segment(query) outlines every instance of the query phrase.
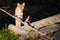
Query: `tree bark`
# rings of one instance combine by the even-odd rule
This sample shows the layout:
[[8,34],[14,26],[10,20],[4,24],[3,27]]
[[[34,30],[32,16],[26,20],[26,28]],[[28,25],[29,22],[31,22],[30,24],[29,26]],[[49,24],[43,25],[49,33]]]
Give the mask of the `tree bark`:
[[31,25],[35,27],[35,28],[39,28],[50,25],[55,23],[60,22],[60,14],[55,15],[44,19],[42,19],[42,20],[31,23]]
[[30,33],[29,32],[19,27],[15,26],[11,24],[8,26],[8,29],[15,33],[16,34],[21,34],[22,35]]

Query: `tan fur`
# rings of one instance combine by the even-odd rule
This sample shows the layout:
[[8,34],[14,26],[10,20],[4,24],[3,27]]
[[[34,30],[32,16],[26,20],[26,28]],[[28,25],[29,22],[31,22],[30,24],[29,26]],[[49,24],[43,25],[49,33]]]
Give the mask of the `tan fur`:
[[28,16],[25,21],[26,22],[31,22],[29,21],[30,17],[30,16]]
[[[17,6],[15,10],[15,16],[16,16],[22,20],[23,18],[23,12],[25,5],[25,3],[20,4],[18,3],[17,2]],[[21,22],[16,19],[15,22],[15,23],[17,27],[21,27]],[[28,16],[25,21],[25,22],[29,22],[29,20],[30,16]]]
[[[24,8],[25,4],[25,3],[20,4],[18,3],[17,2],[17,6],[15,10],[15,16],[19,17],[17,18],[23,19],[23,12],[22,12]],[[21,22],[16,19],[15,22],[16,26],[20,27],[21,26]]]

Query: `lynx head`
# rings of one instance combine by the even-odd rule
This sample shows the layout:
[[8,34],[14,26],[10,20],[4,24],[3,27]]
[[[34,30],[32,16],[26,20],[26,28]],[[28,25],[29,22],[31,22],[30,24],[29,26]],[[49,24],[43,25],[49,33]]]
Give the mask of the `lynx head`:
[[17,7],[21,10],[23,11],[24,7],[25,7],[25,3],[19,4],[21,3],[17,3]]

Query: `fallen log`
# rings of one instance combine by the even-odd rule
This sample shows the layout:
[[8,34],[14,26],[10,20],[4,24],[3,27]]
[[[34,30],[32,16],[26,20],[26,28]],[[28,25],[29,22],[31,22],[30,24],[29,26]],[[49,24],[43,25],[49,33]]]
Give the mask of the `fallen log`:
[[45,34],[45,35],[50,33],[60,31],[60,24],[52,24],[54,25],[47,26],[40,29],[38,29],[41,33]]
[[23,35],[24,34],[28,34],[29,32],[21,28],[11,24],[8,26],[8,29],[15,33],[15,34],[19,34]]
[[38,29],[39,30],[32,28],[32,27],[27,25],[20,27],[20,28],[15,26],[11,24],[8,26],[8,29],[16,33],[24,35],[22,34],[29,34],[30,32],[29,31],[33,30],[37,32],[38,33],[43,36],[50,33],[55,32],[60,30],[60,24],[55,24],[48,26]]
[[15,26],[12,24],[11,23],[8,27],[8,29],[17,34],[21,34],[21,35],[25,34],[29,34],[30,31],[33,30],[42,35],[46,35],[33,28],[25,23],[25,25],[20,27]]
[[39,28],[50,25],[55,23],[60,22],[60,14],[55,15],[44,19],[42,19],[42,20],[31,23],[30,25],[33,26],[38,29]]

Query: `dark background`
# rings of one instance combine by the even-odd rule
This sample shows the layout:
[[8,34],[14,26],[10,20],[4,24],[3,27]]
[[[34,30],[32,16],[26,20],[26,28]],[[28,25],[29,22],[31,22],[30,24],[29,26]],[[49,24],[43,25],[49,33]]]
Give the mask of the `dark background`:
[[[34,22],[42,19],[47,17],[52,16],[56,14],[60,13],[60,0],[0,0],[0,7],[5,7],[4,9],[7,8],[6,11],[7,11],[13,15],[14,15],[14,10],[15,10],[16,5],[18,1],[19,3],[22,3],[25,2],[25,8],[23,12],[24,12],[24,18],[23,21],[26,19],[27,16],[29,15],[30,16],[30,22]],[[7,14],[4,14],[4,12],[0,11],[0,27],[5,27],[7,23],[8,26],[9,24],[15,24],[15,22],[14,19],[7,15]],[[9,7],[8,9],[7,7]]]

